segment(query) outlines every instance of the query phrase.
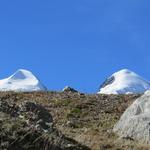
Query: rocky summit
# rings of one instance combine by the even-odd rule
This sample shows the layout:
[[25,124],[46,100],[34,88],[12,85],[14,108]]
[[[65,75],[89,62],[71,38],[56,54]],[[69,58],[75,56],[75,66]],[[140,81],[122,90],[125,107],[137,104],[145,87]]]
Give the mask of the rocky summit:
[[73,88],[72,88],[68,86],[66,86],[63,90],[63,92],[69,92],[78,93],[78,91]]

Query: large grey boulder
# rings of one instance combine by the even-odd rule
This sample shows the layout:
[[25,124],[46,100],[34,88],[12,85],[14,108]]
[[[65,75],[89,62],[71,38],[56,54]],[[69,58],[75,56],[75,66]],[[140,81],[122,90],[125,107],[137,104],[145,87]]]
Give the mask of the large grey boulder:
[[146,143],[149,144],[150,142],[150,91],[147,91],[130,106],[127,109],[121,117],[117,124],[114,127],[113,131],[117,133],[121,138],[127,138],[131,139],[136,140],[142,143]]

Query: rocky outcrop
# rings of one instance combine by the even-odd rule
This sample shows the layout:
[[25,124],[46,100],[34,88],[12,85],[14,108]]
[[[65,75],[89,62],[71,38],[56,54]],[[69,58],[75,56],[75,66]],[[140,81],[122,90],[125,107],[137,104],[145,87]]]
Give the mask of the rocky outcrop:
[[40,105],[33,102],[27,101],[23,102],[19,104],[15,103],[15,101],[10,101],[2,99],[0,101],[0,149],[3,150],[38,150],[88,150],[89,148],[80,144],[74,140],[65,136],[59,131],[54,127],[52,117],[48,110],[44,107]]
[[78,93],[78,91],[73,88],[72,88],[68,86],[66,86],[63,90],[63,92],[67,92]]
[[124,138],[133,139],[131,140],[136,140],[142,143],[146,143],[150,144],[150,91],[146,91],[144,95],[139,98],[128,108],[127,109],[124,113],[119,121],[115,126],[113,130],[121,137]]

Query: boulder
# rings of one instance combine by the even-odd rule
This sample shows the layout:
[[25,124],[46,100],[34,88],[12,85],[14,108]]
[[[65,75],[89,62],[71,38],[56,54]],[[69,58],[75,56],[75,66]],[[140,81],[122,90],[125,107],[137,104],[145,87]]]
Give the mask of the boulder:
[[135,101],[134,101],[132,105],[128,107],[124,113],[121,117],[117,124],[115,125],[113,131],[117,133],[120,136],[118,137],[125,138],[135,140],[139,142],[149,144],[150,142],[150,91],[146,91],[142,96]]

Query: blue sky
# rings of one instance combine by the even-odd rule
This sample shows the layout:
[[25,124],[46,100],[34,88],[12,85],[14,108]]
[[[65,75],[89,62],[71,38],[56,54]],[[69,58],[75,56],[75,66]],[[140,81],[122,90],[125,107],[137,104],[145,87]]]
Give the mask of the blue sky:
[[61,90],[66,84],[84,92],[96,92],[99,86],[107,76],[111,75],[114,72],[123,68],[129,68],[150,81],[150,8],[149,10],[150,0],[52,0],[28,0],[24,1],[16,0],[6,0],[0,2],[0,52],[1,56],[0,63],[0,78],[4,78],[10,75],[18,69],[22,68],[30,70],[39,77],[44,84],[51,90]]

